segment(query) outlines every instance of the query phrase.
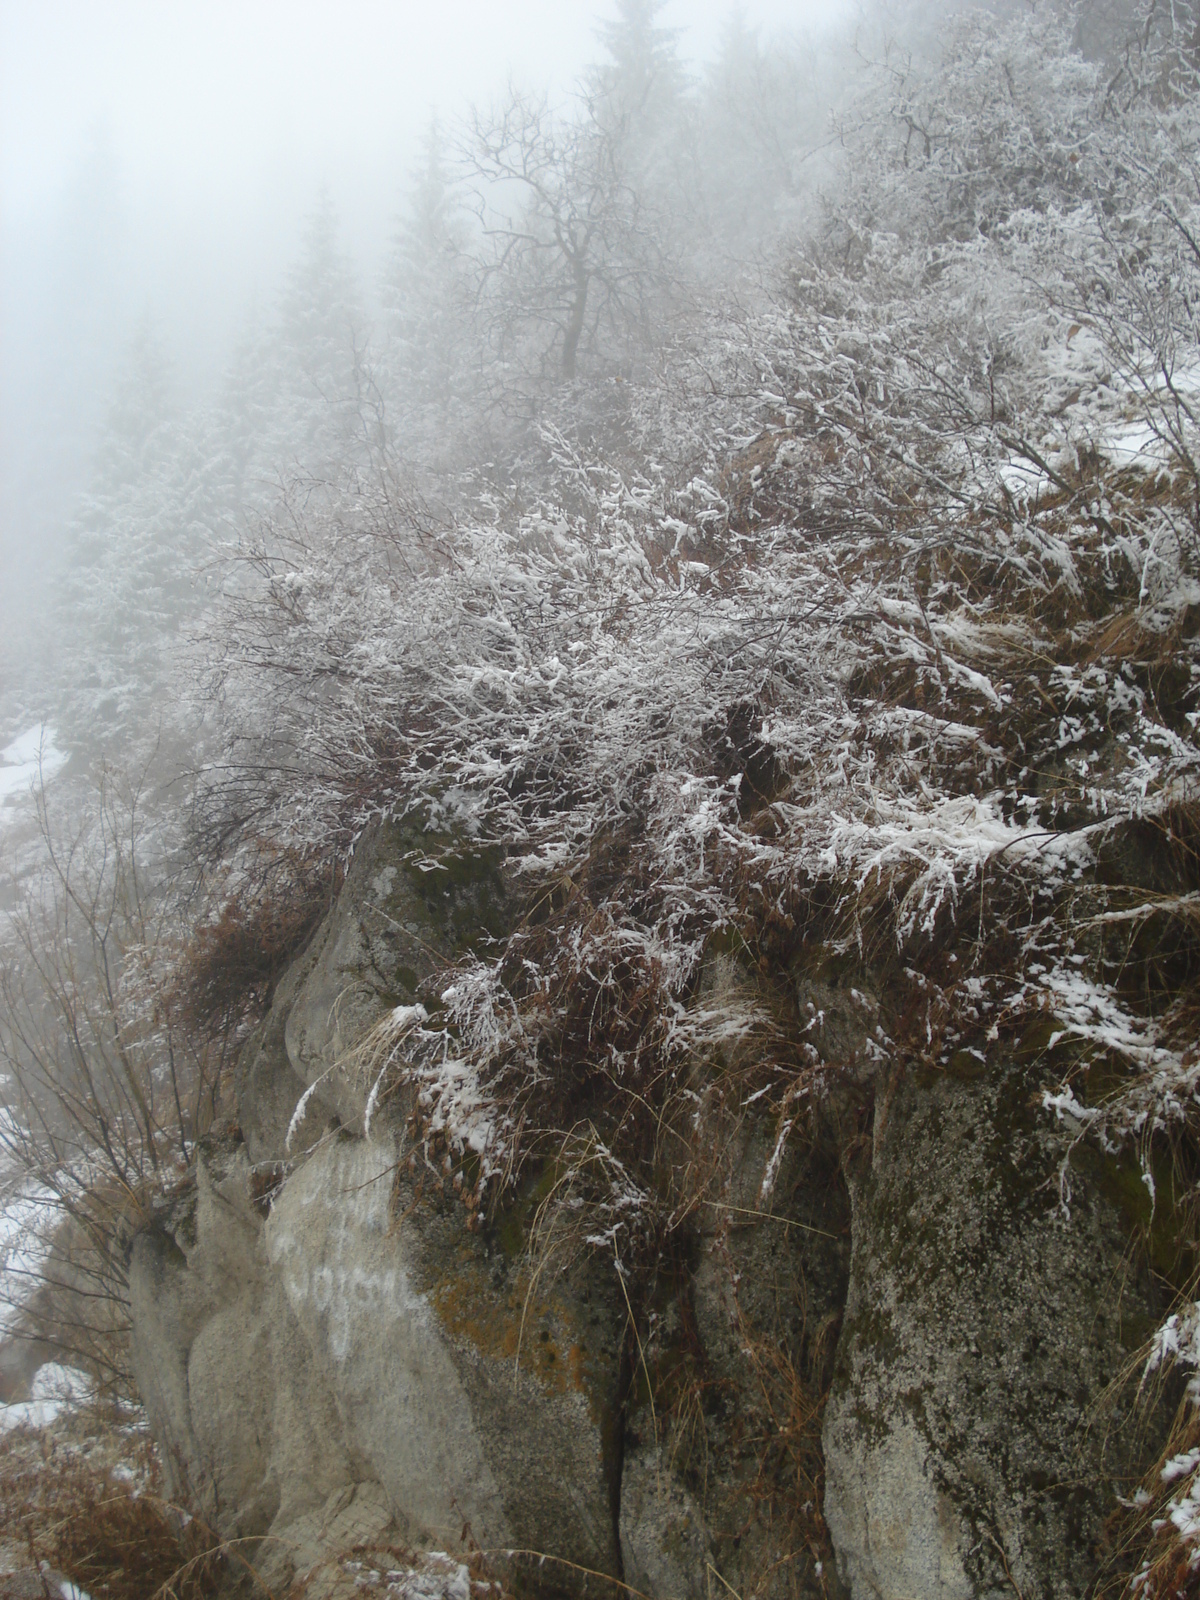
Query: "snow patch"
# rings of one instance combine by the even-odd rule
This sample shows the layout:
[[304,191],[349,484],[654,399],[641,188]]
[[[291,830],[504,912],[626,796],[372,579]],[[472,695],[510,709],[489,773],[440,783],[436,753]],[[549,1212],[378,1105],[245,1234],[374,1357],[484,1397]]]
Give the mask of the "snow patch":
[[27,1401],[0,1406],[0,1435],[18,1426],[44,1427],[56,1420],[64,1411],[77,1409],[92,1398],[93,1392],[91,1381],[83,1372],[53,1362],[42,1367],[34,1379],[30,1396]]
[[0,805],[23,797],[40,783],[48,783],[67,764],[68,756],[55,745],[55,730],[44,724],[39,724],[25,731],[0,751]]

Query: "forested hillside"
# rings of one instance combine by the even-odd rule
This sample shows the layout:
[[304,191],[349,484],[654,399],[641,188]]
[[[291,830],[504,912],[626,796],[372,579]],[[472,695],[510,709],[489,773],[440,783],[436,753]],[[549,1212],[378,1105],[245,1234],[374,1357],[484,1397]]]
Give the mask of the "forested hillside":
[[[198,1143],[248,1115],[234,1088],[289,969],[386,827],[407,844],[384,871],[465,896],[466,920],[427,962],[377,984],[378,1007],[297,1085],[272,1162],[300,1174],[318,1105],[360,1139],[391,1117],[472,1238],[495,1242],[520,1214],[536,1283],[599,1262],[634,1330],[621,1402],[713,1524],[710,1569],[742,1594],[794,1593],[894,1594],[854,1542],[849,1491],[826,1497],[825,1454],[846,1450],[843,1399],[857,1355],[814,1354],[812,1327],[790,1349],[807,1410],[755,1481],[764,1542],[735,1555],[704,1495],[724,1470],[712,1408],[688,1411],[660,1286],[695,1258],[707,1206],[771,1213],[794,1150],[830,1147],[851,1235],[879,1192],[888,1108],[922,1085],[1014,1083],[1011,1118],[976,1123],[970,1144],[1054,1151],[1049,1167],[1006,1168],[1012,1209],[1058,1228],[1066,1284],[1076,1225],[1104,1202],[1125,1220],[1128,1282],[1152,1284],[1125,1369],[1094,1380],[1087,1428],[1138,1439],[1118,1465],[1081,1469],[1078,1549],[1023,1510],[987,1518],[948,1465],[939,1479],[976,1539],[939,1594],[1194,1594],[1200,1566],[1200,1310],[1195,1235],[1200,1066],[1200,23],[1186,4],[964,9],[867,17],[849,45],[774,50],[732,22],[718,61],[692,79],[648,0],[621,0],[595,66],[563,105],[515,87],[459,125],[431,128],[372,314],[323,203],[271,318],[248,332],[216,401],[190,408],[148,328],[136,340],[75,529],[58,734],[75,755],[73,800],[44,792],[44,849],[0,972],[8,1106],[0,1143],[89,1230],[106,1296],[127,1296],[130,1230],[185,1178]],[[719,1188],[732,1132],[769,1128],[753,1187]],[[629,1534],[616,1575],[666,1597],[666,1580]],[[1046,1345],[1085,1337],[1047,1289],[1038,1325]]]

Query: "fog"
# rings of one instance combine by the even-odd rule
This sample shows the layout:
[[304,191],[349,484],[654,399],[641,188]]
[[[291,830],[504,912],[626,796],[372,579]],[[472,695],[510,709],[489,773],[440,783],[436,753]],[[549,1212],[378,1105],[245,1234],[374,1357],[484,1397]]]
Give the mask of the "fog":
[[[75,1593],[146,1594],[225,1575],[222,1539],[252,1532],[262,1583],[356,1585],[360,1598],[550,1595],[581,1578],[648,1595],[881,1593],[1080,1593],[1171,1600],[1200,1568],[1200,1309],[1195,1239],[1200,1103],[1200,0],[812,0],[728,0],[254,7],[0,0],[0,333],[0,1426],[46,1420],[47,1356],[80,1410],[0,1451],[0,1506],[15,1506],[29,1560]],[[389,1518],[459,1556],[336,1548]],[[532,1346],[507,1403],[496,1346],[524,1292]],[[389,1287],[415,1265],[429,1307],[406,1354]],[[445,1399],[409,1379],[462,1364],[448,1449]],[[184,1506],[187,1566],[167,1576]]]
[[[236,334],[275,299],[308,213],[327,195],[364,289],[370,296],[425,132],[433,117],[452,129],[472,104],[489,104],[512,83],[562,94],[596,56],[604,6],[567,6],[559,0],[451,0],[439,6],[360,0],[339,4],[117,3],[5,0],[0,5],[0,349],[0,665],[9,689],[36,676],[53,645],[46,628],[48,597],[76,498],[86,484],[96,427],[109,399],[119,356],[139,324],[154,327],[185,393],[200,391],[225,369]],[[657,20],[677,30],[680,58],[695,72],[710,58],[731,15],[728,0],[670,0]],[[820,32],[848,15],[850,0],[753,0],[740,13],[752,30]]]

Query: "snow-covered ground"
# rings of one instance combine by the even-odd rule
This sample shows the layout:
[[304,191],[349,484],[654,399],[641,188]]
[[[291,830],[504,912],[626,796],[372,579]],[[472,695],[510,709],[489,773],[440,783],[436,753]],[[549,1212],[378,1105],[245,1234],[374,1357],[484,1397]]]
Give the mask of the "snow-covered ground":
[[[53,1195],[26,1174],[11,1153],[23,1144],[20,1128],[4,1101],[9,1082],[0,1071],[0,1346],[13,1327],[22,1306],[37,1286],[60,1215]],[[27,866],[31,845],[26,836],[35,833],[32,797],[40,785],[51,782],[67,764],[68,754],[58,746],[55,728],[36,722],[0,749],[0,837],[5,837],[6,854],[0,865],[0,923],[5,919],[7,894]],[[77,1407],[86,1396],[89,1382],[80,1372],[51,1363],[36,1374],[29,1400],[14,1405],[0,1404],[0,1435],[21,1423],[44,1427],[66,1408]]]
[[[38,1275],[47,1256],[58,1213],[50,1192],[29,1181],[21,1182],[14,1170],[3,1170],[0,1157],[0,1346],[29,1294],[36,1288]],[[91,1382],[84,1373],[58,1363],[49,1363],[36,1372],[28,1399],[10,1404],[0,1403],[0,1436],[18,1425],[45,1427],[65,1410],[77,1408],[91,1397]],[[11,1115],[0,1107],[0,1119]]]
[[28,729],[0,750],[0,826],[2,826],[14,803],[27,796],[39,782],[49,782],[66,764],[68,757],[55,743],[55,730],[47,725],[39,724]]
[[0,1436],[17,1426],[45,1427],[58,1418],[64,1410],[77,1408],[92,1398],[92,1385],[87,1376],[78,1370],[55,1363],[42,1366],[34,1378],[30,1398],[23,1402],[0,1404]]

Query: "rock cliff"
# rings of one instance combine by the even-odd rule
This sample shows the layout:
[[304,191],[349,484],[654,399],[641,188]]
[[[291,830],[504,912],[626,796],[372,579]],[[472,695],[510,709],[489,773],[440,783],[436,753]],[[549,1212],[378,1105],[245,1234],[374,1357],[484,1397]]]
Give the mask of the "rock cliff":
[[[389,823],[362,839],[336,906],[284,980],[239,1063],[237,1125],[207,1141],[189,1177],[131,1242],[134,1366],[175,1494],[194,1503],[226,1534],[256,1539],[259,1569],[277,1587],[336,1548],[393,1538],[417,1548],[480,1550],[496,1569],[540,1592],[579,1592],[606,1575],[653,1599],[848,1594],[856,1600],[1083,1594],[1102,1563],[1105,1521],[1154,1446],[1127,1424],[1129,1362],[1163,1310],[1155,1283],[1130,1244],[1132,1214],[1117,1178],[1064,1135],[1040,1103],[1038,1075],[1017,1052],[955,1058],[955,1071],[872,1068],[866,1036],[887,1005],[866,968],[797,971],[798,1004],[854,1067],[784,1122],[720,1091],[737,1063],[719,1053],[697,1061],[687,1089],[695,1113],[671,1133],[705,1171],[687,1220],[638,1272],[616,1269],[603,1241],[549,1226],[582,1206],[553,1158],[532,1169],[485,1215],[461,1205],[462,1178],[422,1132],[418,1094],[402,1077],[366,1118],[373,1082],[354,1046],[384,1017],[417,1004],[423,980],[524,912],[515,877],[500,858]],[[699,1002],[715,1011],[756,979],[728,955],[713,954]]]

